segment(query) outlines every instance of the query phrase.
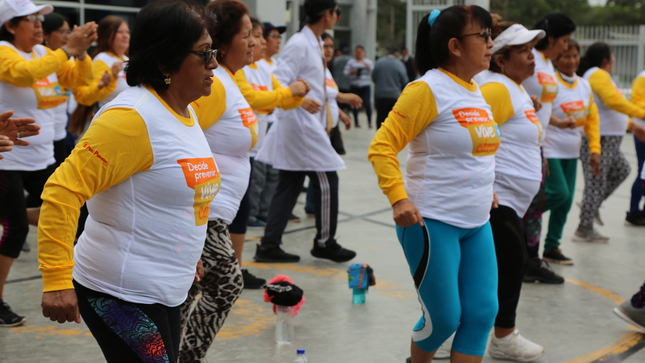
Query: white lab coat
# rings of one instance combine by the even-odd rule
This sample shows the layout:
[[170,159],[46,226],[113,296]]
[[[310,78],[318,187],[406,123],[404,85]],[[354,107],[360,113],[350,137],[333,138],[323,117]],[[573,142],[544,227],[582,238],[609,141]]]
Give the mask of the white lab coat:
[[291,37],[286,44],[281,54],[280,61],[274,73],[275,77],[284,85],[288,85],[301,78],[305,79],[312,87],[306,97],[314,99],[322,105],[322,111],[312,115],[301,107],[287,111],[276,109],[277,122],[273,125],[266,136],[265,142],[255,158],[280,170],[301,171],[333,171],[345,169],[345,164],[332,147],[326,131],[325,82],[325,70],[322,57],[322,41],[320,37],[316,37],[309,27],[305,26],[302,30]]

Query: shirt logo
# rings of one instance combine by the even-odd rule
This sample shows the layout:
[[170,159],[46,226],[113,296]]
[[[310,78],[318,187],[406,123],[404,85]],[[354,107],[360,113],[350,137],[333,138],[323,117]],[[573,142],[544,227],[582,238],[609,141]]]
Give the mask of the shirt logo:
[[193,158],[176,160],[181,167],[188,187],[195,190],[193,207],[196,226],[207,224],[210,211],[210,203],[219,191],[221,179],[220,174],[214,159],[212,157],[208,158]]
[[248,128],[251,134],[252,140],[250,150],[254,147],[257,141],[258,135],[258,128],[256,116],[252,108],[246,108],[244,109],[239,109],[238,112],[242,120],[244,126]]
[[539,118],[535,113],[535,109],[530,109],[532,110],[527,110],[526,109],[525,114],[529,121],[535,125],[538,129],[538,136],[537,143],[539,146],[539,140],[541,140],[543,131],[542,129],[542,125]]
[[557,95],[558,91],[558,85],[554,77],[546,73],[538,72],[537,75],[539,84],[542,85],[542,89],[541,102],[552,103]]
[[581,126],[585,124],[587,120],[588,116],[589,109],[585,106],[583,101],[579,100],[577,101],[573,101],[564,103],[560,105],[560,107],[564,113],[568,116],[575,118],[577,122],[576,125]]
[[484,109],[470,108],[452,109],[453,115],[460,125],[468,130],[472,139],[473,147],[472,156],[479,156],[494,155],[500,144],[500,133],[497,125],[489,116],[488,112]]

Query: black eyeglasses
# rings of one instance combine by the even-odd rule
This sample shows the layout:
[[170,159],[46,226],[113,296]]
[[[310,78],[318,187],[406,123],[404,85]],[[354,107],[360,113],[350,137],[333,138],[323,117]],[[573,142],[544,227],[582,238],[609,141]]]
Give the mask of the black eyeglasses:
[[198,55],[202,57],[205,64],[209,64],[213,58],[216,58],[218,51],[217,49],[209,49],[211,50],[203,51],[199,51],[191,50],[189,51],[190,53]]
[[457,37],[457,38],[461,38],[469,36],[478,36],[482,37],[485,41],[487,44],[491,37],[491,29],[488,29],[481,32],[468,34],[462,35]]

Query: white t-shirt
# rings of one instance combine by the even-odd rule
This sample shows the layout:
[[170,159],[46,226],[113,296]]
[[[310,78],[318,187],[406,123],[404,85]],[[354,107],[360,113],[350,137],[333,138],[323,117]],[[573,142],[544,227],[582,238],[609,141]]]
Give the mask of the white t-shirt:
[[[261,67],[256,63],[249,66],[245,66],[242,70],[247,80],[253,89],[257,91],[273,91],[273,86],[272,77],[265,67]],[[258,127],[257,140],[254,147],[249,153],[250,157],[255,157],[258,151],[261,147],[265,138],[268,126],[268,119],[269,115],[267,113],[260,110],[254,110],[256,115],[257,123]]]
[[[558,93],[558,83],[556,79],[555,71],[551,61],[540,51],[533,49],[532,51],[534,55],[535,63],[535,71],[534,75],[525,80],[522,85],[530,96],[536,96],[542,104],[542,108],[536,113],[542,125],[543,130],[547,130],[552,112],[553,102]],[[542,144],[547,132],[543,132],[540,144]]]
[[543,145],[543,150],[545,158],[562,159],[577,159],[580,155],[580,149],[582,141],[583,128],[589,115],[590,105],[593,97],[591,87],[588,81],[575,75],[575,81],[572,85],[561,78],[560,74],[556,74],[560,85],[559,92],[553,103],[553,115],[560,119],[564,119],[570,116],[574,118],[578,121],[576,129],[562,129],[552,125],[548,126],[547,136]]
[[[620,112],[614,110],[610,108],[594,93],[594,98],[597,105],[600,121],[600,136],[624,136],[626,132],[628,123],[629,116]],[[587,80],[596,72],[607,72],[597,67],[592,67],[584,73],[583,78]],[[612,78],[611,83],[615,90],[622,95],[622,93],[615,83]]]
[[[117,85],[114,91],[104,100],[98,102],[99,107],[102,107],[106,104],[113,100],[116,96],[129,87],[126,80],[126,76],[123,68],[119,73],[117,77]],[[110,70],[115,63],[120,62],[128,61],[129,58],[126,56],[123,60],[108,52],[100,52],[93,60],[94,62],[101,61],[105,63]]]
[[333,122],[333,127],[337,127],[339,120],[339,108],[336,99],[339,93],[338,87],[329,69],[325,69],[326,79],[326,85],[327,99],[329,103],[331,113]]

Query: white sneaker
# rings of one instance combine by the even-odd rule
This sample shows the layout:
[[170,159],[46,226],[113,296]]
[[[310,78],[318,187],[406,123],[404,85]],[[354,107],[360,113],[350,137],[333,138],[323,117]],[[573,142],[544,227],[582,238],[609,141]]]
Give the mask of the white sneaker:
[[511,340],[508,342],[504,342],[493,335],[488,348],[488,353],[492,358],[510,360],[520,362],[531,362],[541,357],[545,354],[545,348],[525,338],[519,334],[519,330],[516,329],[512,334]]
[[434,359],[449,359],[451,354],[451,349],[453,342],[455,334],[454,332],[443,344],[439,347],[434,356]]

